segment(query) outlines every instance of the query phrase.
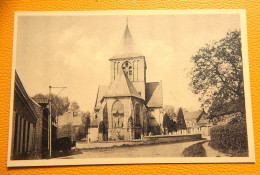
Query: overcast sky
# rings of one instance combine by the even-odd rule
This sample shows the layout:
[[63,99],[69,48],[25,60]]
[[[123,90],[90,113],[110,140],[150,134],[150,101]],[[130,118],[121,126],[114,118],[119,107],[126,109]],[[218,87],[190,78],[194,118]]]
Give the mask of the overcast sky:
[[[98,85],[110,83],[110,72],[109,59],[115,55],[121,41],[126,24],[126,15],[121,15],[97,16],[19,16],[18,21],[17,46],[16,59],[16,69],[27,92],[31,97],[38,93],[48,94],[48,86],[67,86],[68,88],[61,92],[60,96],[68,96],[71,100],[76,100],[83,111],[93,111]],[[162,81],[163,91],[163,101],[164,105],[172,105],[176,107],[183,107],[189,110],[195,110],[200,109],[200,104],[197,97],[191,91],[188,85],[190,80],[187,76],[187,72],[192,68],[191,56],[195,54],[198,49],[213,40],[218,40],[224,37],[229,30],[240,29],[240,20],[239,15],[230,14],[220,15],[182,15],[145,15],[140,16],[128,15],[128,22],[130,31],[140,54],[145,56],[147,65],[147,82]],[[58,93],[59,89],[54,89],[53,93]]]

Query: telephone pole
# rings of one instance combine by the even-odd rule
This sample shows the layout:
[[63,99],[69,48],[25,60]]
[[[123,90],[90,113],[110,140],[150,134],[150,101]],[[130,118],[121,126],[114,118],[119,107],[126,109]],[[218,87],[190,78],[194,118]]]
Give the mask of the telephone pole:
[[48,131],[49,131],[48,134],[48,146],[50,159],[52,156],[52,112],[51,114],[52,110],[52,106],[51,108],[52,102],[51,89],[54,88],[60,88],[61,90],[57,95],[63,90],[68,87],[55,87],[49,86],[49,115],[48,122],[49,120]]

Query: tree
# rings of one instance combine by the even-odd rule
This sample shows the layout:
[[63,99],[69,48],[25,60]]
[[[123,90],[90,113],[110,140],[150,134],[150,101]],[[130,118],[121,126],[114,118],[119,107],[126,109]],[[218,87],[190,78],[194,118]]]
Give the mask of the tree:
[[175,112],[175,107],[174,107],[170,105],[165,105],[164,108],[165,113],[166,112],[170,119],[175,120],[176,120],[177,116]]
[[84,127],[84,131],[85,135],[84,133],[85,137],[88,133],[90,127],[91,117],[90,112],[86,112],[84,114],[83,112],[82,118],[82,122]]
[[[52,115],[53,117],[57,116],[62,115],[67,111],[70,105],[70,101],[69,101],[68,97],[62,97],[52,94],[51,93],[52,105]],[[38,94],[33,97],[34,98],[44,98],[49,99],[49,95]]]
[[233,103],[237,104],[237,111],[242,112],[244,111],[244,91],[243,76],[242,63],[241,42],[241,38],[240,31],[234,30],[235,31],[228,32],[224,38],[216,42],[213,42],[198,50],[196,55],[192,56],[192,60],[195,65],[189,74],[191,78],[191,82],[190,85],[194,93],[200,96],[199,100],[202,102],[202,107],[209,108],[209,113],[216,111],[216,107],[218,108],[223,106],[223,104],[229,103]]
[[78,111],[80,107],[79,106],[77,102],[76,101],[72,101],[74,102],[71,102],[70,107],[71,110],[75,112],[76,111]]
[[176,125],[176,122],[171,119],[170,118],[168,114],[166,112],[163,119],[163,122],[164,132],[167,128],[168,132],[178,131],[177,130]]
[[163,118],[163,123],[164,131],[165,133],[167,129],[168,130],[170,125],[170,121],[171,122],[169,117],[166,112]]
[[170,127],[169,133],[170,132],[176,132],[177,130],[177,126],[175,121],[171,120]]
[[105,125],[103,121],[102,120],[99,124],[98,131],[98,133],[102,133],[103,134],[105,130]]
[[182,108],[179,108],[178,115],[177,116],[177,120],[176,124],[177,130],[185,130],[186,129],[186,125],[184,117]]

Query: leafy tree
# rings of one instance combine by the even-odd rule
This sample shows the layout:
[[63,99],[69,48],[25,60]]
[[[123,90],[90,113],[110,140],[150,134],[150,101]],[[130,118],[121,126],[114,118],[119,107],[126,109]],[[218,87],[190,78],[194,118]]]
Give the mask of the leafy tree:
[[84,126],[80,126],[78,129],[74,128],[75,130],[74,131],[76,140],[78,141],[82,139],[86,136],[85,131],[85,130]]
[[186,125],[184,117],[182,108],[180,108],[178,112],[176,126],[178,131],[179,130],[183,130],[181,129],[185,130],[186,129]]
[[224,38],[216,42],[213,42],[198,50],[196,55],[192,56],[192,60],[195,65],[189,74],[191,78],[191,85],[192,91],[200,96],[200,100],[202,103],[202,107],[209,108],[209,112],[211,113],[216,111],[223,106],[223,104],[229,103],[237,104],[236,107],[237,112],[244,112],[244,90],[243,75],[242,64],[241,41],[241,35],[239,30],[233,30],[235,31],[228,32]]
[[[70,102],[68,97],[62,97],[52,94],[51,93],[52,105],[52,111],[51,109],[52,115],[53,117],[57,116],[62,115],[67,111],[70,105]],[[33,97],[34,98],[44,98],[49,99],[49,95],[38,94]]]
[[78,111],[80,107],[79,106],[77,102],[75,101],[73,101],[72,103],[71,101],[70,108],[72,111]]
[[165,113],[166,112],[170,119],[176,120],[177,116],[175,112],[175,107],[174,107],[170,105],[165,105],[164,108]]

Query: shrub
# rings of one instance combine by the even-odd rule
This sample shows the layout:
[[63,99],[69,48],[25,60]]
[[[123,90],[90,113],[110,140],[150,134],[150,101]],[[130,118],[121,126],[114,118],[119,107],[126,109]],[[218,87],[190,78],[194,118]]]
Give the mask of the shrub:
[[181,153],[185,156],[183,157],[206,157],[206,153],[205,148],[201,145],[205,142],[199,142],[201,143],[194,144],[184,149],[183,153]]
[[231,156],[248,156],[248,148],[247,131],[245,118],[241,117],[243,118],[233,120],[229,123],[225,125],[213,127],[210,131],[211,141],[210,139],[209,145],[213,148],[225,153],[231,154]]

